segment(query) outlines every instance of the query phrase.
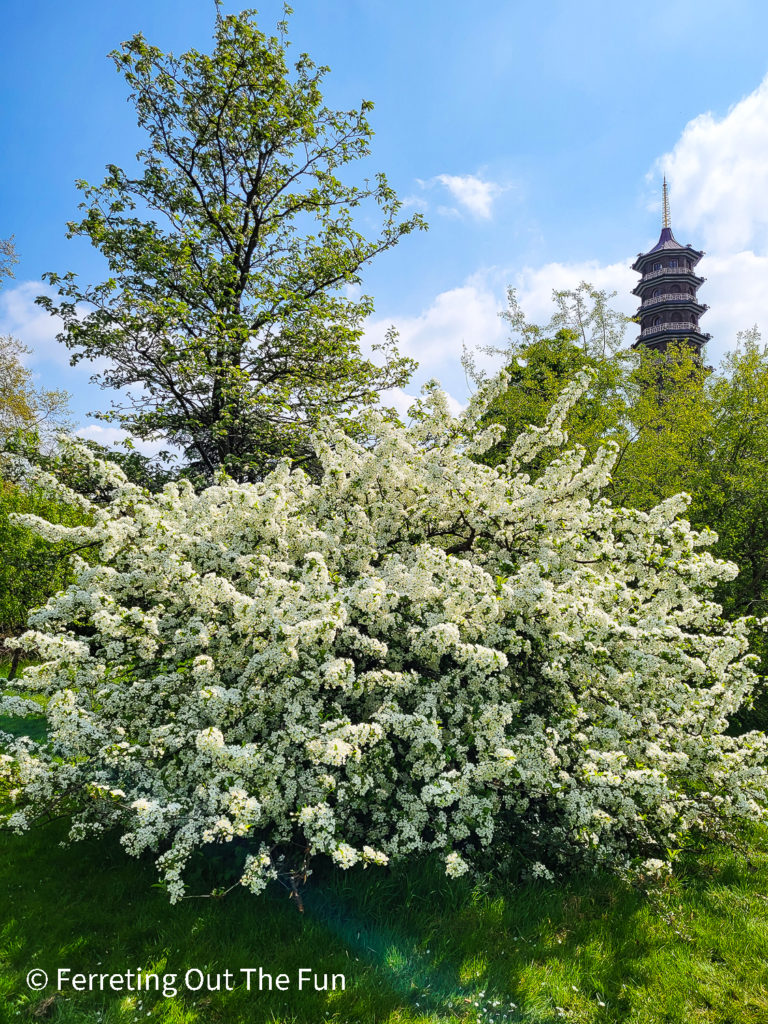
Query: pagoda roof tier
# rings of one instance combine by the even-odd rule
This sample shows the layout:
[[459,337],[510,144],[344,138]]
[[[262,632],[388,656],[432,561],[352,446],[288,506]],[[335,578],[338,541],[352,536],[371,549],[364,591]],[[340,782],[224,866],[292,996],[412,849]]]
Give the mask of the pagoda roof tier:
[[681,253],[691,259],[694,265],[702,258],[704,252],[693,248],[690,244],[684,246],[674,238],[671,228],[663,227],[658,241],[654,247],[645,253],[639,253],[632,269],[642,273],[644,265],[658,257],[660,253]]
[[679,268],[664,267],[658,270],[650,272],[641,278],[632,290],[633,295],[641,296],[644,291],[661,283],[685,283],[697,288],[705,282],[706,278],[700,277],[692,272]]
[[703,333],[689,323],[674,324],[666,323],[655,327],[647,328],[641,331],[632,347],[636,348],[642,345],[650,348],[654,348],[672,341],[680,341],[685,340],[702,347],[712,336],[708,333]]
[[[639,340],[631,346],[634,349],[641,349],[654,352],[663,351],[668,347],[670,341],[680,339],[660,338],[659,340],[650,342],[646,340],[641,341]],[[699,356],[702,349],[710,337],[709,335],[704,335],[703,340],[690,337],[685,339],[686,343],[690,346],[695,356]]]
[[695,295],[677,295],[673,293],[669,295],[658,295],[654,298],[647,299],[641,303],[636,315],[639,316],[644,316],[658,306],[669,306],[673,309],[682,309],[691,310],[695,309],[698,316],[707,311],[710,307],[699,302]]

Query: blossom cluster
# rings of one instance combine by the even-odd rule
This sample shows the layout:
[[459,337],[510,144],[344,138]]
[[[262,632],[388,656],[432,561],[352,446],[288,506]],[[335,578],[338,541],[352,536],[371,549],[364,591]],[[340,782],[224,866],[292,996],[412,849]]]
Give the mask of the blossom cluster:
[[[283,463],[261,482],[242,484],[223,478],[198,494],[184,481],[150,495],[83,449],[78,455],[101,477],[110,501],[89,506],[93,525],[71,529],[73,539],[99,547],[96,564],[77,563],[76,582],[32,613],[23,643],[38,664],[25,670],[22,686],[44,696],[49,736],[42,742],[5,737],[0,771],[16,801],[7,824],[20,830],[55,804],[72,810],[72,838],[116,826],[129,853],[152,850],[174,901],[184,894],[184,870],[193,852],[208,843],[248,842],[242,882],[257,893],[281,870],[290,849],[329,856],[338,866],[377,865],[437,850],[452,877],[465,873],[480,851],[516,847],[530,857],[532,874],[547,877],[562,864],[653,865],[656,874],[684,837],[766,814],[766,736],[729,734],[727,724],[758,683],[743,621],[724,622],[712,588],[737,570],[706,550],[714,535],[694,532],[684,518],[686,496],[673,497],[647,513],[614,507],[601,496],[616,453],[607,447],[590,463],[581,449],[560,455],[533,479],[525,468],[545,446],[564,446],[563,421],[585,380],[565,391],[544,426],[524,432],[500,467],[489,468],[476,458],[498,435],[480,422],[501,378],[453,419],[439,390],[429,390],[416,421],[407,428],[369,412],[364,445],[328,425],[315,438],[321,480]],[[28,526],[65,540],[69,529],[27,516]],[[14,714],[40,713],[37,701],[2,698]]]

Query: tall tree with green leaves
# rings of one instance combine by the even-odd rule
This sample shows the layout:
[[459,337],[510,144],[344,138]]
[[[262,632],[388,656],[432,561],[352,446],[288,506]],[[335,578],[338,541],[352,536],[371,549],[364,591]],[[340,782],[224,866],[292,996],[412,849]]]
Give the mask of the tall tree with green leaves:
[[[380,390],[405,383],[416,364],[398,354],[393,335],[376,358],[364,358],[359,345],[372,300],[355,294],[364,265],[424,223],[418,215],[401,221],[399,201],[383,173],[352,184],[347,166],[370,155],[369,100],[355,110],[337,111],[325,106],[320,88],[327,70],[303,54],[289,67],[285,20],[269,38],[257,28],[254,10],[217,19],[212,53],[165,54],[137,34],[111,56],[130,87],[138,121],[149,137],[137,175],[111,164],[102,184],[78,183],[84,194],[82,219],[69,225],[69,236],[85,236],[107,259],[110,276],[97,286],[82,285],[73,273],[46,275],[62,298],[37,300],[65,322],[60,339],[71,348],[74,360],[107,358],[109,366],[97,374],[103,386],[126,389],[131,397],[107,414],[140,439],[161,435],[182,449],[205,478],[221,467],[240,480],[259,475],[285,455],[299,462],[309,459],[308,430],[322,416],[348,417],[357,408],[377,401]],[[380,225],[375,237],[366,238],[358,228],[374,216]]]

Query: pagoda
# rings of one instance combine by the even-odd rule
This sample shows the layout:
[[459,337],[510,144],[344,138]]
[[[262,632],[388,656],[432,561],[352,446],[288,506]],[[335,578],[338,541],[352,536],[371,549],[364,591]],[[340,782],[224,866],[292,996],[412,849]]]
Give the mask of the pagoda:
[[697,290],[705,279],[696,275],[694,269],[704,253],[688,245],[683,246],[673,236],[670,224],[668,186],[664,178],[663,189],[663,223],[659,240],[650,251],[639,254],[631,268],[643,275],[633,291],[641,301],[636,317],[640,325],[640,334],[632,347],[664,352],[672,341],[685,341],[699,357],[703,346],[712,335],[700,332],[699,318],[709,307],[698,302]]

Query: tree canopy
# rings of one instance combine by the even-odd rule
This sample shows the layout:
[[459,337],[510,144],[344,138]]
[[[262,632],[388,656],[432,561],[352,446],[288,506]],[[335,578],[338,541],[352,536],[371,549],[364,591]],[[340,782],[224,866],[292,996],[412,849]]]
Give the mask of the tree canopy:
[[[324,104],[320,87],[327,70],[303,54],[289,67],[285,21],[270,38],[258,30],[253,10],[238,15],[217,18],[213,53],[165,54],[137,34],[111,56],[129,85],[139,124],[147,134],[147,146],[138,155],[138,174],[110,164],[102,184],[78,183],[84,194],[83,218],[69,225],[70,236],[86,236],[108,261],[109,277],[99,285],[82,285],[74,273],[46,275],[62,296],[59,302],[43,296],[38,301],[65,321],[60,338],[73,350],[73,361],[106,357],[110,362],[97,376],[105,387],[123,388],[130,397],[107,413],[138,438],[162,436],[183,449],[189,462],[208,478],[220,466],[239,479],[258,476],[284,454],[300,462],[311,458],[307,430],[323,415],[345,416],[377,400],[380,390],[406,382],[415,364],[399,356],[391,336],[377,359],[363,357],[359,344],[372,299],[356,294],[364,265],[424,223],[418,215],[400,221],[400,203],[383,173],[354,185],[345,178],[346,167],[370,153],[369,100],[355,110],[335,111]],[[379,232],[369,240],[357,229],[360,220],[379,219]]]

